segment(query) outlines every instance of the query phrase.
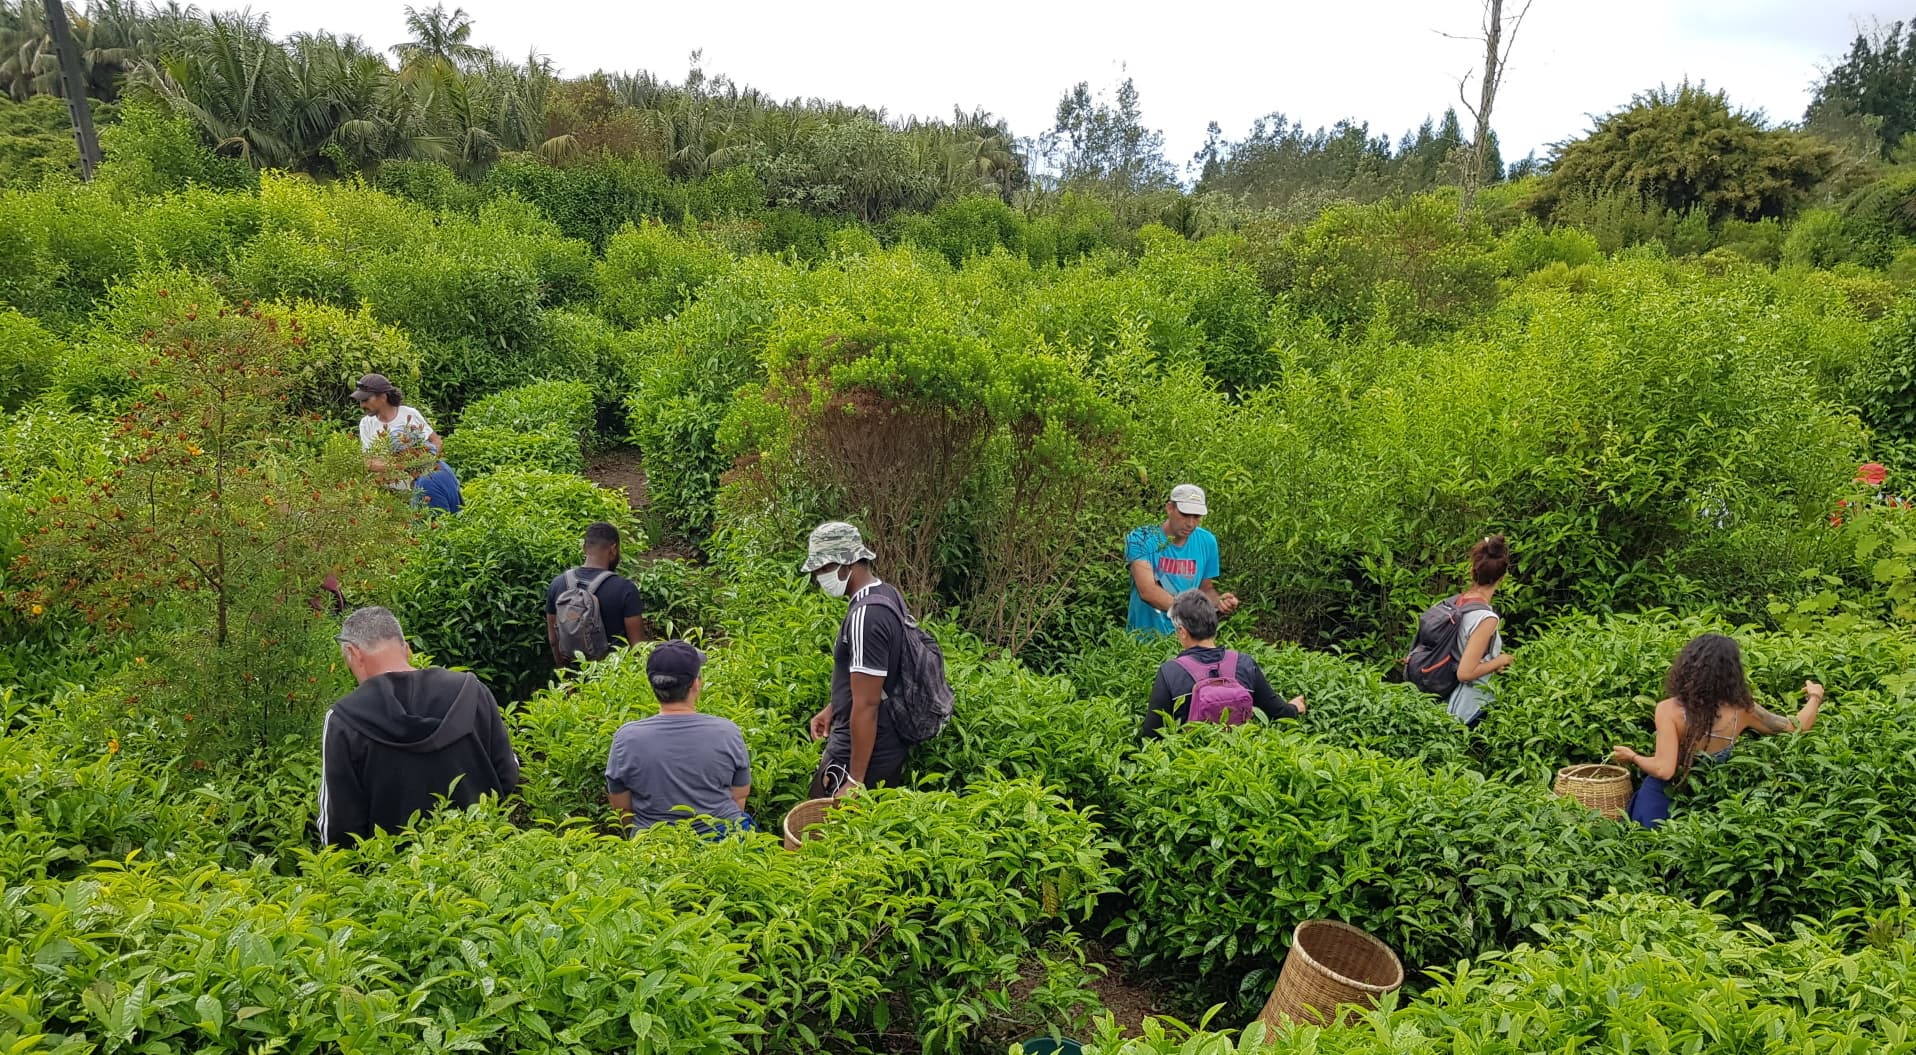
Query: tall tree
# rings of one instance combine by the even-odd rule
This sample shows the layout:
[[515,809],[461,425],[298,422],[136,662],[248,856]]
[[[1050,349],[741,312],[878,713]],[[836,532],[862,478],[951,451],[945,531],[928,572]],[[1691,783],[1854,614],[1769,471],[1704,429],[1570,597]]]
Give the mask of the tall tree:
[[1843,61],[1826,72],[1816,88],[1805,118],[1807,125],[1828,126],[1842,123],[1845,116],[1859,116],[1877,119],[1876,130],[1882,156],[1888,156],[1907,136],[1916,131],[1916,25],[1899,21],[1859,31]]
[[1173,168],[1163,153],[1163,133],[1144,127],[1139,94],[1133,81],[1128,77],[1119,85],[1114,102],[1090,93],[1087,82],[1079,82],[1059,100],[1054,128],[1044,136],[1040,146],[1062,184],[1093,184],[1129,193],[1173,186]]
[[1551,213],[1566,194],[1626,194],[1679,214],[1698,208],[1713,222],[1727,218],[1750,219],[1788,216],[1831,171],[1835,163],[1835,149],[1797,130],[1769,128],[1758,115],[1733,108],[1724,94],[1685,82],[1676,89],[1660,89],[1637,95],[1629,106],[1602,118],[1586,137],[1553,147],[1551,167],[1532,205],[1542,213]]
[[1504,13],[1504,0],[1485,0],[1480,39],[1484,46],[1484,64],[1479,81],[1478,101],[1473,105],[1468,94],[1469,76],[1461,78],[1459,88],[1460,99],[1475,121],[1468,159],[1462,174],[1458,218],[1460,224],[1465,223],[1477,191],[1485,180],[1493,146],[1491,128],[1492,113],[1512,48],[1533,0],[1524,0],[1514,16],[1506,20]]

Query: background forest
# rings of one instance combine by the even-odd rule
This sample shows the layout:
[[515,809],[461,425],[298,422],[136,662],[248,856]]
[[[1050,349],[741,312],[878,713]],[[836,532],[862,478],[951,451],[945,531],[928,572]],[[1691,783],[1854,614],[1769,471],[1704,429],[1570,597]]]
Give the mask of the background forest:
[[[38,0],[0,8],[0,935],[0,1050],[34,1051],[979,1051],[1055,1026],[1117,1053],[1237,1051],[1300,919],[1345,918],[1392,943],[1414,978],[1400,998],[1351,1026],[1286,1030],[1275,1051],[1916,1052],[1916,939],[1908,930],[1916,863],[1916,526],[1904,497],[1916,465],[1916,32],[1898,23],[1861,33],[1798,120],[1775,122],[1698,83],[1648,87],[1540,156],[1511,163],[1450,111],[1394,138],[1355,119],[1312,131],[1277,113],[1174,164],[1130,84],[1065,89],[1051,129],[1015,131],[988,113],[899,121],[872,107],[769,97],[698,67],[675,83],[643,73],[575,77],[480,46],[462,11],[410,10],[408,39],[386,47],[324,34],[276,38],[263,18],[106,2],[71,12],[106,161],[82,183]],[[616,522],[653,624],[712,652],[703,707],[738,722],[754,755],[753,812],[768,823],[800,799],[819,750],[801,731],[826,694],[838,608],[792,572],[813,523],[854,518],[947,650],[960,713],[917,762],[918,788],[866,795],[802,853],[663,830],[619,840],[601,796],[605,744],[619,724],[652,712],[641,648],[555,678],[538,602],[592,521]],[[480,672],[505,705],[527,781],[518,796],[347,851],[311,849],[319,716],[349,685],[317,585],[332,574],[354,604],[389,604],[431,660]],[[1208,490],[1228,588],[1246,601],[1225,637],[1312,706],[1305,721],[1134,741],[1162,644],[1125,636],[1121,539],[1183,481]],[[1552,771],[1647,739],[1664,669],[1685,640],[1708,629],[1737,635],[1759,699],[1781,710],[1810,676],[1832,689],[1815,734],[1751,743],[1684,792],[1657,833],[1603,821],[1547,794]],[[1485,723],[1468,730],[1393,675],[1419,609],[1459,587],[1468,545],[1492,531],[1511,537],[1516,569],[1498,601],[1516,660]],[[444,435],[467,500],[458,516],[415,519],[365,474],[347,391],[370,370],[388,374]]]

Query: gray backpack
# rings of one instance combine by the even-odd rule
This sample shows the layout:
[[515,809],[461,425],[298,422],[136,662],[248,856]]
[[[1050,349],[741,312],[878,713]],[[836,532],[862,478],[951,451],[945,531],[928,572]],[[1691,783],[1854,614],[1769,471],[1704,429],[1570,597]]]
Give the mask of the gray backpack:
[[604,659],[611,651],[611,643],[606,633],[597,592],[614,574],[604,570],[587,585],[579,582],[581,568],[566,572],[564,587],[555,602],[555,620],[558,648],[561,655],[568,657],[578,653],[591,660]]

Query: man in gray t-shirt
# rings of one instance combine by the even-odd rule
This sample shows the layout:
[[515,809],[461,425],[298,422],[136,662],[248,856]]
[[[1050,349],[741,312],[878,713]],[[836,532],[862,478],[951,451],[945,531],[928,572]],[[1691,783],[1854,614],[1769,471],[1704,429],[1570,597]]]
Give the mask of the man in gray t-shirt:
[[727,719],[698,712],[695,705],[703,683],[699,675],[705,656],[688,642],[673,640],[657,646],[647,659],[648,679],[661,704],[659,714],[622,725],[613,738],[606,769],[608,801],[636,830],[671,821],[710,816],[716,823],[694,821],[700,831],[719,834],[732,829],[755,830],[755,825],[744,809],[751,783],[749,756],[737,725]]

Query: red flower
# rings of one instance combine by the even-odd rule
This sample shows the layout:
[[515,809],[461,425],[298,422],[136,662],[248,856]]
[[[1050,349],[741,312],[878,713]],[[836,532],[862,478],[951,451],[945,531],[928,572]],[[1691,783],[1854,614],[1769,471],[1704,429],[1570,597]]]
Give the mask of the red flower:
[[1860,466],[1855,480],[1873,487],[1882,485],[1888,473],[1886,467],[1880,463],[1868,462]]

